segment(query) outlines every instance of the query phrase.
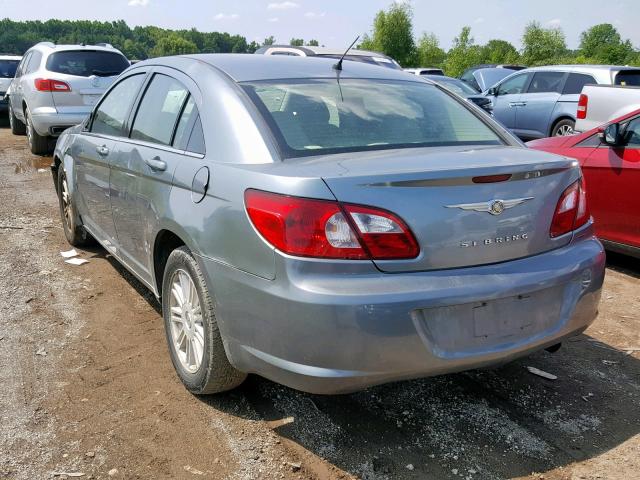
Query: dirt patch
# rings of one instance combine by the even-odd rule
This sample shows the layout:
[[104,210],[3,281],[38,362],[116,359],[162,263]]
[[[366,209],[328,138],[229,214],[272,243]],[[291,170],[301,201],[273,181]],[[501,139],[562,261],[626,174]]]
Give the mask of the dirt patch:
[[[633,349],[640,347],[640,262],[621,256],[610,256],[599,320],[584,334],[571,340],[557,353],[541,352],[501,368],[386,385],[351,395],[326,397],[300,393],[254,376],[236,391],[213,397],[193,397],[178,382],[168,356],[158,303],[146,289],[99,248],[80,252],[91,263],[78,267],[64,264],[59,252],[68,248],[61,230],[53,184],[47,167],[51,159],[29,155],[24,137],[15,137],[0,127],[0,312],[0,382],[0,478],[21,479],[52,478],[53,473],[84,473],[86,478],[364,478],[368,479],[425,478],[489,479],[494,478],[636,478],[640,472],[640,352]],[[554,382],[526,372],[528,364],[559,376]]]

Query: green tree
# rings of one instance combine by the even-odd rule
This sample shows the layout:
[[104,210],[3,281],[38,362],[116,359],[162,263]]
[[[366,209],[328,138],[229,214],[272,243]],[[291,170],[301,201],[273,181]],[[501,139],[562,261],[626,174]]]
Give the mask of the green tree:
[[581,40],[579,50],[580,56],[594,63],[617,64],[625,64],[632,60],[635,55],[634,48],[629,40],[623,41],[617,30],[613,25],[605,23],[593,26],[581,34]]
[[262,44],[264,46],[270,46],[275,44],[276,42],[274,36],[270,36],[265,38]]
[[176,34],[171,34],[160,39],[153,48],[150,53],[150,57],[155,57],[164,56],[197,53],[198,49],[194,43],[181,37]]
[[307,45],[310,46],[319,46],[319,44],[318,40],[312,39],[308,41]]
[[303,46],[304,44],[304,40],[302,39],[292,38],[290,41],[290,45],[293,46]]
[[567,54],[567,48],[564,34],[560,28],[551,28],[545,29],[537,22],[530,22],[526,28],[522,38],[523,48],[522,57],[525,63],[529,65],[537,65],[553,63],[557,59]]
[[449,51],[444,65],[446,73],[451,76],[456,77],[460,76],[466,69],[474,65],[481,63],[482,57],[482,48],[474,44],[474,40],[471,36],[471,28],[465,25],[458,36],[454,38],[453,45]]
[[520,56],[516,48],[510,43],[504,40],[494,39],[486,43],[482,48],[482,59],[483,63],[496,64],[512,64],[520,62]]
[[413,14],[410,4],[394,2],[386,11],[382,10],[378,12],[374,20],[372,37],[365,35],[361,44],[362,48],[379,51],[393,58],[404,66],[408,66],[415,65],[417,59],[415,43],[413,37],[413,31],[412,20]]
[[424,32],[418,41],[417,46],[417,65],[423,67],[441,67],[446,58],[446,53],[439,45],[439,41],[435,34]]

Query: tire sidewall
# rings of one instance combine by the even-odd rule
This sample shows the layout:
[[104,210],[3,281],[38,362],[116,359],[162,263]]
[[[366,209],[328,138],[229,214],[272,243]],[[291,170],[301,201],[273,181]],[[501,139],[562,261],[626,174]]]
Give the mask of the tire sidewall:
[[[171,360],[178,375],[188,390],[197,393],[202,392],[211,374],[211,363],[212,327],[215,320],[213,311],[208,308],[204,300],[206,297],[205,286],[201,284],[201,279],[195,263],[195,259],[183,248],[175,250],[170,256],[165,267],[162,289],[162,308],[165,330]],[[194,374],[185,370],[177,357],[171,331],[170,309],[171,283],[173,275],[177,270],[182,270],[187,272],[196,288],[201,308],[204,332],[204,342],[202,362],[199,369]]]
[[67,190],[69,197],[69,201],[71,212],[70,218],[71,225],[68,225],[64,214],[64,207],[62,195],[63,189],[62,185],[64,180],[67,179],[67,186],[68,184],[68,178],[61,164],[58,169],[58,178],[57,182],[58,190],[59,209],[63,230],[68,243],[74,246],[78,246],[86,242],[87,234],[83,227],[77,225],[77,220],[73,197],[68,187]]

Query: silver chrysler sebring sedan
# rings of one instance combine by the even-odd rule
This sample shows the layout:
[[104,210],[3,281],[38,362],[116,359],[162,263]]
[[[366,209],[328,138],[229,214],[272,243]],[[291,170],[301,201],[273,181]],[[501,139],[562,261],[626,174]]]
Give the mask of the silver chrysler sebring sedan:
[[194,55],[147,60],[128,68],[103,96],[85,122],[64,132],[57,143],[53,168],[65,234],[71,245],[82,246],[95,239],[161,299],[170,355],[180,379],[191,392],[203,394],[233,389],[251,372],[304,391],[329,394],[347,392],[390,381],[435,375],[497,364],[561,343],[564,338],[580,333],[596,318],[606,255],[594,235],[580,170],[576,161],[529,149],[475,106],[431,82],[404,72],[356,62],[255,55]]

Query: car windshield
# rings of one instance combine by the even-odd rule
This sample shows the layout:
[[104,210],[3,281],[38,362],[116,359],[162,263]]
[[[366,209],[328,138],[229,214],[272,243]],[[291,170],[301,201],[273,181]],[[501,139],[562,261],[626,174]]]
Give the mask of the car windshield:
[[339,83],[334,79],[267,81],[244,83],[244,88],[262,113],[287,157],[296,157],[325,153],[433,146],[468,145],[496,145],[504,143],[496,132],[461,103],[435,86],[421,82],[356,79],[343,79]]
[[467,84],[462,81],[457,79],[437,78],[433,78],[432,80],[457,94],[462,96],[466,98],[471,95],[477,95],[477,92],[471,87]]
[[0,60],[0,78],[14,78],[16,70],[19,64],[20,60]]
[[77,51],[65,51],[57,52],[49,56],[46,66],[47,70],[58,73],[83,77],[96,76],[106,77],[118,75],[128,67],[129,63],[123,55],[115,52],[84,50]]

